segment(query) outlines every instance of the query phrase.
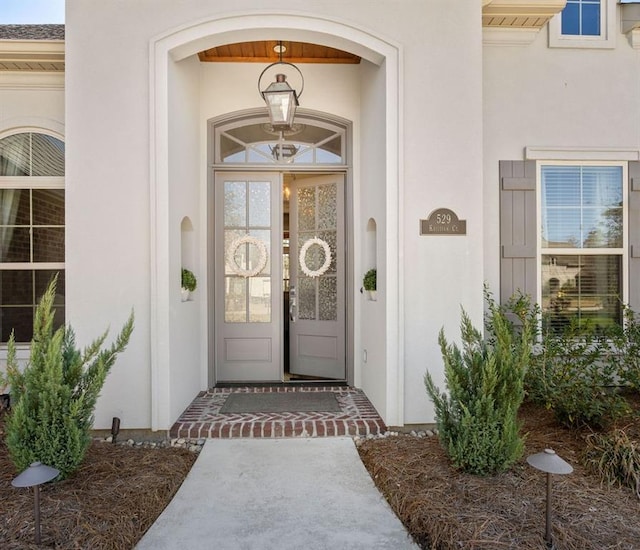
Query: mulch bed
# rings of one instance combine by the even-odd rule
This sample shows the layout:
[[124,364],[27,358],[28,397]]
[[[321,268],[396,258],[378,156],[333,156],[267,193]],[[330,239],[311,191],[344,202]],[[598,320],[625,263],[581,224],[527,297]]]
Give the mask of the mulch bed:
[[[585,469],[579,462],[585,448],[584,433],[572,432],[558,425],[551,412],[526,403],[520,411],[526,435],[526,448],[523,458],[508,472],[496,476],[479,477],[457,472],[451,466],[436,437],[424,438],[402,436],[366,441],[359,447],[361,457],[378,487],[421,548],[442,550],[457,549],[497,549],[539,550],[545,547],[546,474],[535,470],[526,463],[526,456],[551,448],[574,467],[574,473],[564,476],[553,476],[552,517],[552,536],[557,550],[640,549],[640,502],[631,489],[603,486],[599,478]],[[634,417],[625,419],[629,431],[637,435],[638,419]]]
[[[530,467],[523,457],[510,472],[485,478],[463,474],[452,469],[436,437],[426,438],[399,436],[364,441],[359,448],[362,460],[391,506],[423,549],[521,549],[544,549],[546,475]],[[0,549],[5,550],[48,548],[71,549],[81,548],[130,550],[135,545],[172,498],[196,459],[195,455],[183,449],[145,449],[97,442],[93,444],[81,469],[68,480],[41,486],[42,546],[34,545],[33,492],[9,485],[17,473],[9,459],[4,440],[2,417],[0,412]],[[599,478],[580,465],[580,457],[584,449],[584,435],[560,428],[549,411],[526,404],[521,410],[526,438],[525,457],[549,447],[574,466],[574,474],[554,477],[552,531],[557,550],[640,549],[640,503],[631,489],[602,486]],[[639,435],[637,418],[624,420],[635,438]]]
[[187,450],[174,448],[152,449],[131,447],[100,442],[93,442],[80,469],[67,480],[41,485],[41,546],[35,544],[33,491],[25,488],[14,488],[11,483],[18,473],[9,459],[4,440],[2,421],[0,417],[0,549],[5,550],[52,548],[65,549],[132,549],[170,501],[191,468],[196,456]]

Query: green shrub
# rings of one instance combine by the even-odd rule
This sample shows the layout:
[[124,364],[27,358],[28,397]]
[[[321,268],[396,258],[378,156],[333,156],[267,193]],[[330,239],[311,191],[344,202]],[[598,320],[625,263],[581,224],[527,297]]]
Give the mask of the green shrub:
[[375,291],[377,288],[377,270],[374,268],[368,270],[365,274],[363,278],[363,286],[365,290],[370,291]]
[[571,324],[560,334],[544,334],[531,359],[531,364],[525,379],[525,388],[528,399],[551,409],[558,420],[567,427],[576,428],[585,427],[600,428],[629,411],[627,403],[617,390],[620,380],[620,359],[618,347],[613,340],[613,333],[597,334],[584,325]]
[[54,313],[53,306],[56,284],[55,278],[47,288],[36,310],[29,362],[22,373],[17,366],[15,341],[12,335],[8,344],[8,377],[11,385],[12,409],[7,421],[6,432],[6,441],[12,461],[20,472],[36,460],[60,470],[60,478],[65,478],[75,471],[82,462],[91,440],[90,435],[95,405],[107,375],[115,361],[117,354],[125,349],[133,329],[133,312],[110,348],[101,350],[107,336],[107,331],[81,352],[76,348],[73,330],[69,327],[60,327],[57,331],[53,330]]
[[534,333],[530,304],[526,298],[518,297],[510,302],[510,309],[517,315],[519,327],[509,321],[505,310],[499,307],[485,289],[489,309],[485,318],[486,341],[482,336],[463,309],[461,325],[462,350],[455,344],[448,344],[442,329],[439,335],[439,342],[444,362],[447,393],[439,391],[428,372],[424,375],[426,389],[435,406],[440,440],[454,466],[472,474],[485,475],[506,471],[522,455],[524,443],[519,433],[518,411],[524,396],[523,381],[529,360]]
[[196,289],[197,285],[197,280],[193,272],[185,268],[182,268],[181,273],[181,287],[192,292]]
[[627,306],[624,306],[624,327],[615,331],[610,334],[611,344],[615,350],[616,354],[611,354],[610,359],[614,364],[617,374],[618,380],[621,385],[636,391],[640,391],[640,322],[636,313]]
[[587,448],[583,460],[585,466],[598,475],[609,484],[630,487],[640,499],[640,442],[630,439],[624,430],[618,429],[606,434],[590,434],[586,439]]

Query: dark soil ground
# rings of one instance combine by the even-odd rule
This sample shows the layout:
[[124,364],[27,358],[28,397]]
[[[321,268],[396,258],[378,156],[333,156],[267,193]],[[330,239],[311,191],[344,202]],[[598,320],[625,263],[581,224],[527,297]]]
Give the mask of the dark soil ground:
[[[359,448],[362,459],[377,485],[420,546],[425,549],[537,549],[544,549],[546,476],[527,465],[525,457],[551,447],[574,467],[574,473],[553,478],[553,538],[558,550],[640,549],[640,501],[631,489],[603,486],[598,477],[581,466],[580,459],[585,447],[584,436],[560,427],[548,411],[526,404],[521,410],[527,442],[524,456],[511,471],[497,476],[483,478],[462,474],[452,469],[436,438],[401,436],[365,441]],[[93,444],[81,469],[68,480],[43,486],[41,492],[42,546],[34,545],[33,494],[30,490],[13,488],[10,483],[17,473],[8,458],[0,417],[0,547],[4,550],[47,548],[72,549],[131,549],[169,502],[193,464],[196,455],[181,449],[145,449],[97,442]],[[637,438],[637,417],[625,419],[630,432]]]

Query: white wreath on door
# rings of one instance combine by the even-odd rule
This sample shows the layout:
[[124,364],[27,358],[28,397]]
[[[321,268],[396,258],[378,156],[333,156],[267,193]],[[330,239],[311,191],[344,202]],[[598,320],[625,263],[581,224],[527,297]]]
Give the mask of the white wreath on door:
[[[306,241],[300,250],[299,259],[300,266],[305,275],[314,278],[323,275],[330,267],[332,259],[330,245],[325,241],[316,237]],[[310,270],[306,263],[306,255],[311,246],[318,245],[323,249],[325,257],[323,265],[318,270]]]
[[[228,267],[233,274],[247,278],[258,275],[266,266],[268,258],[268,254],[266,246],[264,242],[252,236],[246,235],[237,239],[232,243],[227,252],[227,263]],[[238,248],[244,244],[253,245],[258,249],[259,255],[255,266],[251,269],[244,269],[238,266],[235,257]]]

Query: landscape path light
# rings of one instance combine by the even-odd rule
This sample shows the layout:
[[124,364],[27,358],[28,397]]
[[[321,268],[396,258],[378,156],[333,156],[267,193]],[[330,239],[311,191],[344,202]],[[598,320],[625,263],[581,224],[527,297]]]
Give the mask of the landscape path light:
[[555,453],[554,449],[545,449],[544,451],[527,457],[527,462],[533,467],[547,474],[546,505],[546,519],[545,540],[548,548],[553,548],[551,532],[551,512],[552,474],[559,474],[561,475],[573,473],[573,467]]
[[15,478],[13,479],[12,484],[15,487],[34,487],[34,507],[35,529],[35,543],[39,545],[41,541],[40,530],[40,500],[39,485],[43,484],[56,478],[59,474],[59,470],[49,466],[41,464],[40,462],[33,462],[30,466]]

